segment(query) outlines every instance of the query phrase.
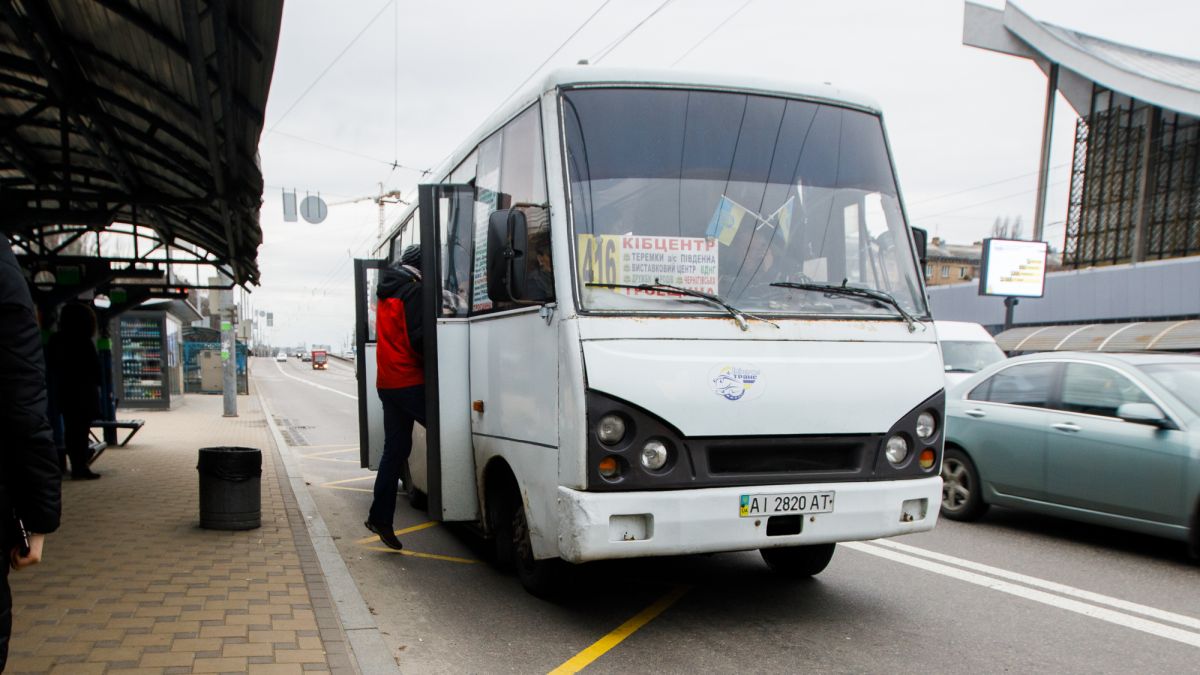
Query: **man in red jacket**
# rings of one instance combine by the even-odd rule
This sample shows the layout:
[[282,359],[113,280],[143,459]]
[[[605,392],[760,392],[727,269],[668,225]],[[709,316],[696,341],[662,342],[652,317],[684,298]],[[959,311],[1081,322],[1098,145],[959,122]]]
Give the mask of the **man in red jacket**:
[[383,405],[385,441],[374,487],[374,497],[365,526],[391,548],[400,550],[403,546],[394,533],[393,522],[398,483],[411,451],[413,422],[425,425],[425,394],[423,364],[421,251],[418,244],[406,248],[397,264],[382,271],[377,293],[376,327],[377,339],[377,391]]

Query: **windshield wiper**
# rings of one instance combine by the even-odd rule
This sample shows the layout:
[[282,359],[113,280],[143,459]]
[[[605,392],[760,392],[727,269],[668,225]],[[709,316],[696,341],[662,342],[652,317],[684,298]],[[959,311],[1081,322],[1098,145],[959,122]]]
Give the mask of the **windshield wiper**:
[[728,303],[715,295],[684,287],[661,283],[656,280],[654,284],[632,284],[589,282],[584,285],[590,287],[621,288],[648,291],[658,291],[674,293],[681,295],[703,299],[726,310],[735,320],[740,329],[744,331],[748,330],[747,318],[758,320],[779,328],[778,324],[769,320],[741,310]]
[[915,331],[917,320],[909,314],[891,294],[879,290],[855,287],[849,287],[844,279],[841,285],[817,283],[774,282],[769,285],[777,287],[823,292],[829,295],[839,295],[856,298],[867,299],[889,305],[895,309],[906,322],[910,333]]

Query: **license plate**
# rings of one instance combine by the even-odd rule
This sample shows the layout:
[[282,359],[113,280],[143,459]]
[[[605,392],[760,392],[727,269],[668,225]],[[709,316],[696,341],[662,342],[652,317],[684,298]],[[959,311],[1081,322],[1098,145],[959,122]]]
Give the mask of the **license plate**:
[[752,517],[797,514],[826,513],[833,512],[835,492],[824,492],[797,493],[762,495],[740,495],[740,517]]

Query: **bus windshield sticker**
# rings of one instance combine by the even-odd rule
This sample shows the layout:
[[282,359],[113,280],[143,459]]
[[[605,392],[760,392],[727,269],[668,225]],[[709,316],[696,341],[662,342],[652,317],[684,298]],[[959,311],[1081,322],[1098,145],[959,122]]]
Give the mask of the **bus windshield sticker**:
[[[578,239],[578,267],[581,280],[584,284],[590,283],[636,285],[662,283],[713,294],[717,293],[718,281],[718,253],[716,241],[700,237],[643,236],[639,235],[601,235],[579,234]],[[632,296],[671,296],[670,292],[613,287],[612,292]]]

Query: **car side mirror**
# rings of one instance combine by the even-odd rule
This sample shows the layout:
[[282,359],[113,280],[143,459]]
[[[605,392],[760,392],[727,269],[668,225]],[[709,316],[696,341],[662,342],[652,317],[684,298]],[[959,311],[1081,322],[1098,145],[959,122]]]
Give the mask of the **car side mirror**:
[[916,249],[918,259],[921,269],[924,270],[927,262],[927,243],[928,235],[926,230],[919,228],[912,228],[913,238]]
[[1117,408],[1117,416],[1126,422],[1149,425],[1164,429],[1172,429],[1176,428],[1159,407],[1152,403],[1124,403]]
[[489,220],[487,252],[487,280],[488,294],[493,302],[509,302],[526,297],[526,276],[525,272],[527,247],[527,222],[524,212],[515,208],[497,210],[490,215]]

